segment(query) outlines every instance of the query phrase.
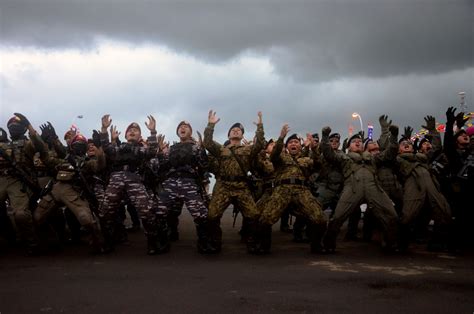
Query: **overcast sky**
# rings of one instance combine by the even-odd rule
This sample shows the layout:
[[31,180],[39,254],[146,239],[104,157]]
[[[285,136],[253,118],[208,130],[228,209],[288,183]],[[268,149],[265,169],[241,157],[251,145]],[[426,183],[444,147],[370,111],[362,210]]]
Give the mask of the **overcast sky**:
[[157,120],[157,129],[171,140],[176,140],[176,125],[182,120],[189,120],[195,130],[203,130],[207,122],[207,111],[214,108],[221,120],[216,128],[216,140],[224,141],[229,127],[235,122],[242,122],[246,128],[246,135],[251,138],[258,111],[262,110],[267,137],[277,137],[282,124],[288,122],[295,133],[319,132],[326,124],[346,135],[349,123],[359,130],[359,122],[351,118],[352,112],[360,112],[365,127],[370,122],[378,126],[378,115],[387,114],[400,126],[410,125],[419,129],[426,114],[433,115],[444,123],[446,107],[459,104],[459,91],[466,91],[469,108],[473,112],[474,75],[474,0],[413,0],[249,1],[201,1],[35,0],[0,0],[0,125],[5,128],[7,119],[16,111],[29,117],[34,126],[51,121],[61,136],[73,122],[88,136],[93,128],[99,128],[101,115],[109,113],[122,132],[131,121],[140,122],[144,133],[146,116],[153,113]]

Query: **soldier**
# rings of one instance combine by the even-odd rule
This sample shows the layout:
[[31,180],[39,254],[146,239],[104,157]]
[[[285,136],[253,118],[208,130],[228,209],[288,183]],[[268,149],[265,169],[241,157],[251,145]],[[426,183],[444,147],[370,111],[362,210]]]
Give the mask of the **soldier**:
[[57,169],[56,182],[52,188],[51,193],[42,198],[34,214],[34,220],[37,225],[42,225],[51,213],[58,210],[61,205],[67,206],[75,216],[81,225],[90,235],[90,239],[89,243],[92,248],[92,253],[102,253],[102,245],[98,226],[92,214],[91,206],[97,207],[95,196],[92,190],[89,190],[88,183],[86,177],[91,176],[105,168],[105,158],[101,149],[96,149],[95,154],[97,157],[96,161],[87,157],[87,140],[82,134],[77,134],[71,141],[69,154],[63,159],[50,155],[47,150],[42,152],[41,157],[44,164],[50,168]]
[[396,138],[398,135],[398,127],[390,125],[391,137],[391,146],[379,156],[375,157],[369,153],[363,151],[363,144],[360,134],[353,135],[348,142],[349,153],[342,155],[337,155],[331,147],[329,143],[329,135],[332,130],[328,127],[323,128],[322,134],[321,149],[325,158],[330,162],[338,162],[342,167],[345,179],[344,183],[344,187],[332,218],[329,223],[328,230],[323,242],[326,251],[331,252],[335,251],[337,234],[345,220],[365,201],[373,205],[373,213],[379,221],[385,233],[386,249],[389,250],[393,249],[396,242],[397,230],[397,215],[392,203],[387,195],[379,185],[376,178],[377,163],[384,159],[395,158],[397,149]]
[[[464,119],[464,113],[455,114],[456,109],[450,106],[446,113],[447,119],[444,140],[444,151],[449,161],[449,168],[451,193],[449,199],[453,211],[454,221],[454,231],[455,249],[461,251],[474,244],[474,234],[472,230],[472,223],[474,216],[472,209],[472,187],[473,177],[472,168],[474,164],[472,149],[472,139],[463,128],[467,119]],[[458,131],[453,133],[454,124],[456,124]]]
[[166,221],[157,221],[155,213],[151,207],[149,201],[149,196],[143,183],[140,174],[146,161],[156,156],[158,149],[156,126],[156,122],[153,116],[148,116],[148,120],[145,124],[150,131],[150,135],[147,140],[149,146],[145,148],[139,145],[141,138],[141,130],[138,124],[134,122],[127,127],[125,134],[126,143],[117,144],[117,140],[119,133],[113,125],[112,132],[111,141],[109,141],[107,129],[111,126],[112,121],[109,115],[102,116],[101,140],[101,144],[111,163],[111,169],[110,180],[105,193],[104,203],[101,209],[101,224],[104,235],[106,248],[108,251],[113,249],[114,243],[115,229],[117,218],[118,208],[126,195],[130,201],[139,213],[141,218],[148,244],[147,253],[150,255],[169,250],[169,246],[167,242],[157,248],[157,242],[158,232],[167,233]]
[[187,208],[193,217],[198,236],[197,247],[200,254],[215,253],[215,249],[210,246],[208,235],[208,210],[205,204],[204,197],[205,190],[203,184],[203,176],[207,167],[207,156],[205,151],[192,137],[192,128],[189,122],[183,120],[178,124],[176,132],[180,139],[180,142],[171,145],[167,153],[161,153],[158,155],[161,171],[164,171],[166,179],[162,183],[162,189],[159,195],[158,204],[158,215],[159,219],[166,219],[169,209],[185,204]]
[[[11,140],[6,143],[0,143],[0,202],[4,203],[8,197],[13,211],[13,215],[21,240],[26,244],[28,256],[38,253],[38,240],[34,230],[32,214],[29,208],[30,200],[34,193],[39,193],[39,188],[35,178],[31,177],[34,172],[34,161],[35,147],[31,140],[35,139],[41,141],[35,130],[26,117],[17,112],[7,123],[7,127],[10,133]],[[28,129],[31,141],[24,135]]]
[[220,225],[220,221],[224,211],[231,204],[238,207],[242,212],[243,216],[248,219],[249,233],[247,240],[247,248],[250,253],[255,253],[255,237],[257,222],[259,215],[252,193],[247,175],[254,160],[263,147],[264,135],[261,112],[258,113],[258,118],[256,134],[256,141],[254,145],[247,146],[242,144],[244,129],[243,125],[239,123],[232,125],[228,132],[228,136],[230,143],[227,147],[218,143],[213,140],[214,127],[220,120],[212,110],[209,110],[208,124],[205,130],[204,137],[204,146],[217,160],[219,164],[212,198],[209,207],[208,215],[211,243],[214,248],[218,253],[221,249],[222,241],[222,231]]
[[[275,187],[271,197],[262,205],[262,211],[259,222],[259,245],[257,253],[269,253],[271,245],[271,232],[272,226],[280,217],[282,213],[290,204],[293,205],[296,213],[303,216],[308,219],[310,223],[311,245],[311,252],[318,253],[322,251],[321,240],[326,228],[326,218],[322,212],[321,205],[311,193],[309,186],[307,184],[307,179],[315,167],[315,163],[319,163],[319,154],[313,153],[312,158],[303,156],[301,142],[296,133],[289,137],[284,146],[283,142],[290,129],[286,123],[282,128],[280,135],[272,152],[270,158],[275,169],[275,179],[274,183]],[[316,149],[311,134],[308,135],[305,146]]]

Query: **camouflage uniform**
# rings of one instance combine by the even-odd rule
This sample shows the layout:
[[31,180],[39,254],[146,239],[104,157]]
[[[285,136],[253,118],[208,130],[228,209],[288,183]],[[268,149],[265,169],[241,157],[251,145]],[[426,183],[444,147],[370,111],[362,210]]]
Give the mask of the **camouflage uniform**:
[[[101,133],[101,144],[111,163],[111,170],[110,179],[105,194],[103,205],[101,209],[101,224],[106,242],[106,246],[111,249],[113,246],[115,229],[117,221],[118,210],[126,195],[130,201],[139,213],[149,244],[156,240],[158,231],[158,223],[156,218],[156,214],[151,207],[149,202],[150,196],[147,192],[139,172],[141,171],[145,162],[156,155],[158,148],[156,137],[152,136],[148,137],[149,148],[142,147],[137,143],[123,143],[119,145],[110,143],[108,137],[107,133]],[[162,228],[166,227],[165,222]]]
[[336,162],[341,165],[345,179],[343,191],[336,207],[333,218],[330,220],[327,233],[324,239],[324,245],[326,250],[331,251],[335,250],[336,244],[336,238],[343,223],[354,211],[359,208],[360,204],[365,201],[373,208],[373,213],[380,222],[384,231],[387,248],[390,249],[395,245],[397,236],[397,222],[398,218],[396,212],[390,199],[380,186],[376,177],[377,166],[383,159],[394,159],[396,155],[398,147],[396,143],[396,138],[392,138],[390,147],[386,150],[376,157],[367,152],[359,153],[351,152],[341,155],[336,154],[329,144],[329,140],[327,136],[323,136],[321,143],[321,147],[324,157],[330,162]]
[[[264,136],[263,125],[258,123],[257,127],[256,136],[257,140],[255,144],[251,146],[223,146],[213,140],[214,128],[215,124],[209,123],[205,130],[204,137],[204,146],[217,160],[218,164],[218,168],[216,176],[216,183],[214,187],[208,213],[209,225],[211,241],[216,250],[220,251],[222,240],[222,231],[220,227],[220,221],[224,211],[231,204],[239,207],[244,217],[248,217],[252,236],[249,236],[247,244],[250,251],[253,249],[255,244],[253,235],[256,230],[256,222],[259,216],[259,213],[247,180],[247,174],[250,170],[254,159],[263,147]],[[236,158],[232,156],[231,149],[240,160],[246,172],[244,174]]]
[[[32,142],[25,137],[18,140],[10,141],[7,143],[0,143],[0,148],[4,157],[0,156],[0,202],[4,203],[8,197],[13,211],[13,215],[20,237],[26,244],[30,253],[36,250],[38,243],[33,224],[32,214],[29,207],[30,200],[33,195],[32,189],[19,175],[10,162],[6,161],[9,159],[16,164],[16,168],[23,170],[25,174],[34,174],[34,161],[35,147]],[[40,141],[39,136],[35,134],[30,134],[30,139],[36,138]],[[36,178],[28,177],[29,182],[35,182]]]
[[318,164],[317,153],[313,154],[313,158],[300,155],[293,156],[283,150],[284,147],[283,138],[279,138],[273,150],[270,158],[275,168],[275,179],[274,183],[275,187],[271,196],[266,202],[262,204],[262,211],[259,222],[259,231],[260,249],[263,254],[270,250],[271,242],[271,226],[278,221],[283,211],[291,204],[295,205],[295,213],[308,219],[311,225],[311,249],[313,253],[321,250],[321,239],[326,228],[326,219],[321,209],[321,205],[312,194],[310,189],[307,184],[307,178],[313,170],[315,166],[315,160]]
[[208,229],[207,222],[208,211],[203,196],[205,192],[202,183],[202,179],[204,172],[207,167],[207,156],[205,150],[201,148],[198,144],[190,140],[191,141],[177,143],[171,146],[168,154],[159,154],[160,162],[160,167],[162,171],[166,171],[166,178],[162,183],[162,189],[159,195],[158,202],[158,217],[166,217],[171,209],[175,211],[184,203],[195,221],[198,238],[198,251],[202,253],[207,253],[208,238],[207,233]]

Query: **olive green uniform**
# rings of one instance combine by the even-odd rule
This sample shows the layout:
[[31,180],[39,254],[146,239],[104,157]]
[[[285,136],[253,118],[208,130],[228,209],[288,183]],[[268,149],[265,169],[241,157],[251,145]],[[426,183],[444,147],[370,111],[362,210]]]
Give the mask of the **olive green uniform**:
[[350,152],[344,155],[336,154],[330,146],[328,137],[323,137],[321,143],[321,148],[325,158],[332,162],[338,162],[342,167],[345,180],[344,187],[336,207],[333,218],[330,220],[327,233],[324,240],[324,245],[327,250],[331,251],[335,249],[337,235],[343,223],[363,202],[367,202],[372,209],[374,215],[379,222],[385,234],[385,240],[389,249],[396,244],[398,217],[392,202],[380,185],[376,177],[377,169],[377,165],[385,159],[394,159],[396,155],[398,147],[396,143],[396,139],[393,139],[389,148],[376,157],[367,152],[360,153]]

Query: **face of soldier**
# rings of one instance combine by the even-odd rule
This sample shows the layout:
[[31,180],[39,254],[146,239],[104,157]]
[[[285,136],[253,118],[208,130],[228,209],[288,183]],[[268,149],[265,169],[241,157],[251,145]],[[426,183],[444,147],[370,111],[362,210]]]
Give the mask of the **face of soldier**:
[[70,145],[71,141],[74,137],[76,134],[76,132],[72,131],[68,131],[65,135],[65,140],[68,146]]
[[84,156],[86,153],[88,148],[87,143],[81,142],[76,142],[71,145],[71,146],[73,153],[77,156]]
[[230,130],[228,138],[230,139],[241,140],[243,138],[243,134],[241,129],[237,127],[235,127]]
[[363,152],[363,143],[361,139],[357,138],[356,138],[352,140],[349,145],[349,150],[350,152],[361,153]]
[[92,143],[88,143],[87,155],[90,157],[92,157],[96,155],[96,146]]
[[141,133],[139,129],[134,127],[130,127],[127,132],[125,136],[125,137],[128,142],[137,142],[139,141],[141,137]]
[[371,154],[371,155],[375,156],[379,154],[380,154],[380,148],[377,142],[371,142],[367,144],[367,149],[365,150]]
[[432,144],[429,142],[425,142],[421,145],[420,150],[420,152],[425,154],[432,150]]
[[399,145],[399,152],[400,154],[407,153],[413,153],[413,146],[411,142],[407,141],[402,141]]
[[192,133],[191,129],[188,125],[184,124],[182,124],[178,129],[178,131],[177,132],[180,139],[181,140],[187,140],[191,138]]
[[275,142],[271,142],[270,145],[269,143],[266,149],[266,153],[268,154],[271,154],[275,145]]
[[26,132],[26,128],[23,126],[17,123],[13,123],[9,125],[8,126],[9,132],[12,139],[15,140],[20,139]]
[[287,144],[287,148],[289,152],[291,155],[295,155],[299,153],[300,153],[302,148],[301,143],[299,139],[291,139]]
[[469,136],[465,133],[462,133],[461,135],[457,137],[457,143],[459,148],[463,148],[467,146],[469,144],[470,140]]
[[331,138],[329,141],[331,146],[333,150],[337,150],[339,148],[340,142],[338,138]]

